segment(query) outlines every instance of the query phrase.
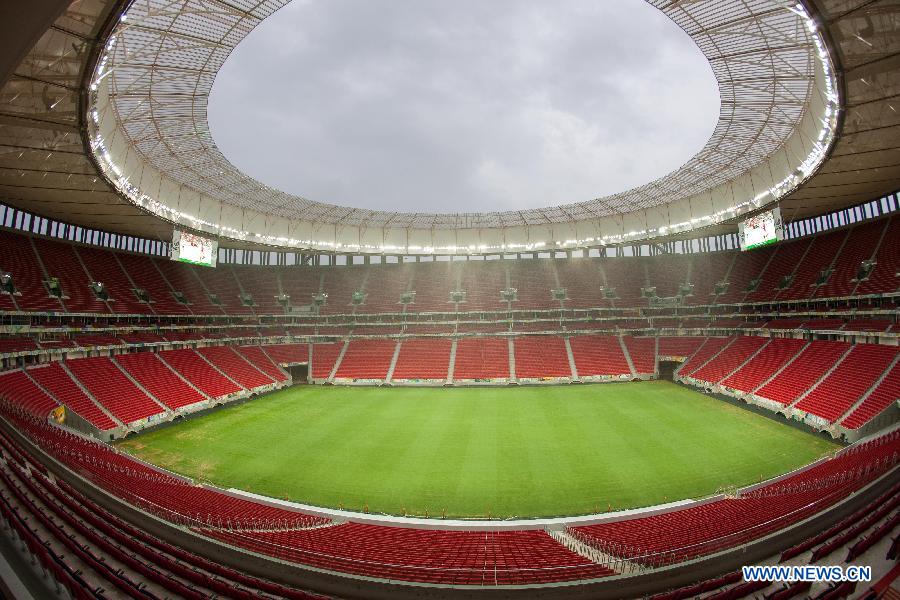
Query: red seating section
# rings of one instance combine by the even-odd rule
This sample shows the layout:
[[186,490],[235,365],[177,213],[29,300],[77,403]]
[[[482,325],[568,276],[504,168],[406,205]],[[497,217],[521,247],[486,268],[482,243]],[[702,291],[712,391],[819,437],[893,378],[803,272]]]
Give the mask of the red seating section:
[[686,337],[659,337],[659,356],[682,357],[690,357],[703,343],[706,338],[685,336]]
[[895,402],[900,398],[900,363],[896,363],[885,377],[865,400],[845,419],[840,424],[849,429],[857,429]]
[[362,379],[373,379],[382,380],[386,379],[396,346],[396,340],[354,340],[351,341],[335,374],[335,378]]
[[756,395],[787,405],[791,404],[814,385],[841,357],[850,347],[848,343],[831,341],[813,341],[782,371],[771,381],[757,391]]
[[843,415],[848,410],[871,388],[893,361],[897,353],[897,347],[868,344],[855,345],[833,372],[796,405],[796,409],[805,411],[833,422]]
[[610,336],[576,336],[569,339],[579,377],[606,375],[614,376],[623,375],[630,375],[631,371],[618,338]]
[[754,540],[805,518],[848,495],[889,470],[900,460],[900,434],[896,433],[850,450],[839,456],[791,477],[753,491],[741,497],[719,500],[695,507],[641,518],[570,528],[572,534],[585,543],[608,553],[648,565],[668,564],[708,554]]
[[732,338],[722,338],[712,337],[706,339],[694,354],[690,356],[688,360],[683,363],[679,370],[680,376],[690,376],[718,353],[722,351],[725,346],[732,342]]
[[0,374],[0,398],[5,398],[34,416],[42,418],[46,417],[52,410],[58,406],[57,402],[42,390],[21,370],[14,370]]
[[454,380],[504,378],[509,378],[509,352],[507,339],[493,338],[463,338],[458,341],[455,358],[454,372],[453,376]]
[[564,340],[555,336],[523,336],[515,339],[514,345],[516,378],[571,377],[572,373]]
[[805,345],[806,341],[790,338],[773,338],[760,353],[733,375],[721,382],[725,386],[746,393],[752,392],[772,377],[775,373],[796,356]]
[[314,379],[324,379],[328,378],[343,347],[343,343],[335,343],[333,344],[317,344],[313,345],[311,360],[312,362],[311,372]]
[[282,371],[259,346],[239,346],[234,348],[243,358],[274,381],[279,382],[287,380],[287,376]]
[[273,383],[272,379],[262,373],[250,364],[230,347],[226,346],[211,346],[196,350],[200,354],[231,379],[247,389],[251,389]]
[[223,397],[241,391],[240,387],[214,368],[192,349],[160,351],[159,357],[175,370],[210,397],[215,398]]
[[733,372],[767,343],[768,339],[754,336],[745,336],[737,339],[729,345],[727,351],[719,353],[702,367],[690,374],[693,378],[715,384],[723,379]]
[[102,431],[113,429],[119,426],[87,396],[82,391],[58,363],[52,363],[44,367],[29,369],[28,373],[57,400]]
[[[14,283],[21,296],[16,297],[16,302],[21,310],[40,311],[59,311],[64,309],[58,300],[50,297],[43,283],[44,276],[40,268],[29,238],[6,231],[0,229],[0,247],[4,248],[0,259],[0,271],[12,273]],[[9,300],[8,309],[12,310],[12,300]]]
[[612,571],[570,551],[541,530],[488,532],[433,530],[372,525],[356,523],[346,523],[336,526],[300,531],[230,533],[225,531],[199,530],[203,534],[230,544],[288,561],[365,576],[432,583],[464,585],[502,585],[544,583],[613,575]]
[[448,373],[452,342],[447,339],[434,338],[425,340],[421,339],[404,340],[401,346],[394,372],[391,380],[416,379],[446,380]]
[[108,357],[94,357],[67,361],[67,365],[70,370],[93,396],[118,419],[127,424],[165,412],[162,408],[131,382],[115,364]]
[[622,336],[636,371],[639,374],[654,374],[656,371],[656,338],[650,337],[643,337],[637,338],[629,336]]
[[278,344],[274,345],[266,345],[264,348],[265,353],[276,363],[280,365],[287,365],[308,363],[308,346],[305,344]]
[[207,400],[206,398],[185,382],[152,352],[140,352],[138,353],[118,355],[115,359],[129,374],[160,401],[172,410]]

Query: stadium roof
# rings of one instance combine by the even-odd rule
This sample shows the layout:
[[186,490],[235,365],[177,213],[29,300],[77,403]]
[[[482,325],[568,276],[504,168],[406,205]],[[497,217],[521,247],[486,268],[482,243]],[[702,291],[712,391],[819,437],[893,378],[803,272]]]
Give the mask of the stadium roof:
[[[473,231],[459,247],[466,251],[511,250],[520,247],[505,240],[577,241],[579,246],[652,238],[712,226],[731,228],[736,216],[772,201],[758,198],[763,190],[780,190],[758,178],[735,184],[756,169],[818,167],[816,177],[796,176],[781,207],[787,219],[804,217],[864,201],[899,188],[898,119],[892,103],[898,88],[897,7],[883,2],[821,2],[807,8],[778,0],[736,1],[711,0],[651,2],[684,28],[710,60],[723,97],[719,124],[706,147],[678,171],[635,190],[582,203],[524,211],[468,214],[391,213],[326,205],[275,191],[239,172],[215,147],[206,122],[206,101],[217,70],[237,43],[286,1],[135,0],[121,19],[126,2],[83,0],[70,6],[46,31],[0,92],[0,194],[6,202],[60,220],[160,239],[168,239],[173,223],[245,242],[340,251],[415,251],[424,248],[410,243],[416,232],[448,230],[454,248],[460,229]],[[822,148],[823,166],[807,164],[798,149],[814,148],[820,128],[802,124],[827,96],[816,61],[823,53],[829,58],[835,95],[841,97],[844,122],[835,122],[836,146]],[[672,225],[679,201],[692,207],[680,215],[699,218],[695,207],[703,204],[714,217],[680,229]],[[724,190],[742,207],[731,213],[719,211],[714,201],[696,202]],[[664,214],[671,225],[649,229],[641,226]],[[811,18],[825,25],[817,36],[806,26]],[[346,244],[314,244],[315,237],[354,242]],[[300,216],[304,223],[292,229],[290,222]],[[276,231],[276,236],[259,236],[259,231]]]

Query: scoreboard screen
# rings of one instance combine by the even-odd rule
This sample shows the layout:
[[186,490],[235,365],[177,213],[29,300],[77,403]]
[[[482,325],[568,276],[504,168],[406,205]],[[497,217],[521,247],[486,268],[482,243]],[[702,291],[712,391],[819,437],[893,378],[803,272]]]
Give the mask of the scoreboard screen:
[[215,267],[217,262],[218,242],[214,240],[191,233],[175,229],[173,237],[171,256],[171,260],[210,267]]
[[781,218],[780,209],[776,208],[756,215],[744,221],[739,224],[739,234],[741,250],[749,250],[775,243],[783,239],[783,223]]

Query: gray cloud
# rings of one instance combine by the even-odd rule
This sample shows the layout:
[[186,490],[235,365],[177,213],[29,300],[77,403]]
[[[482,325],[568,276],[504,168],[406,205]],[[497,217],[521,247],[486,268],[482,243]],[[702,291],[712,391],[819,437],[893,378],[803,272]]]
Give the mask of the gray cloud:
[[341,0],[295,0],[258,27],[232,54],[217,78],[208,110],[215,142],[235,165],[268,185],[315,200],[349,206],[423,212],[511,210],[577,202],[638,186],[674,170],[702,148],[717,123],[719,95],[709,66],[694,43],[664,15],[640,0]]

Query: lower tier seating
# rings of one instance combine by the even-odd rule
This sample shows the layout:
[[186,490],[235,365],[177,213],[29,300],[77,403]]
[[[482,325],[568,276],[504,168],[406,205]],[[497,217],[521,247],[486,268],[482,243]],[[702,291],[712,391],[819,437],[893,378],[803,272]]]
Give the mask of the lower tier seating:
[[28,369],[29,375],[58,401],[103,432],[115,428],[119,425],[114,421],[83,392],[62,367],[59,363],[55,362],[45,366]]
[[617,337],[607,336],[587,336],[570,337],[570,343],[579,377],[608,375],[607,376],[631,375],[631,371],[619,340]]
[[850,348],[849,344],[842,342],[817,340],[812,342],[783,370],[771,381],[757,391],[757,395],[780,403],[784,405],[790,405],[803,395],[821,379]]
[[335,376],[337,378],[385,380],[392,361],[396,346],[396,340],[354,340],[349,343]]
[[434,339],[420,340],[412,339],[402,341],[392,380],[424,379],[445,381],[448,373],[452,342],[447,339]]
[[514,343],[516,378],[571,377],[572,374],[564,339],[554,336],[523,336],[515,339]]
[[463,338],[458,341],[456,350],[453,380],[505,378],[509,378],[509,353],[507,340],[498,338]]
[[226,346],[210,346],[197,350],[201,355],[231,379],[245,388],[250,389],[267,385],[273,383],[272,379],[267,376],[251,365],[230,347]]
[[67,361],[67,366],[73,374],[98,401],[123,423],[127,424],[164,413],[164,409],[128,379],[122,371],[108,357],[93,357]]
[[142,352],[116,356],[115,360],[136,380],[146,389],[170,409],[176,409],[207,400],[204,396],[183,380],[152,352]]
[[159,353],[159,357],[173,369],[207,395],[213,398],[219,398],[242,391],[239,386],[213,367],[192,349],[180,349],[163,351]]
[[518,585],[601,577],[615,574],[611,569],[593,563],[559,544],[543,531],[502,531],[498,532],[429,530],[353,523],[345,523],[340,525],[300,531],[236,532],[200,529],[199,533],[227,543],[281,559],[359,575],[410,581],[456,585]]
[[869,344],[861,344],[853,347],[840,363],[825,379],[797,404],[796,408],[810,413],[832,422],[844,415],[875,383],[894,360],[897,354],[897,347]]

